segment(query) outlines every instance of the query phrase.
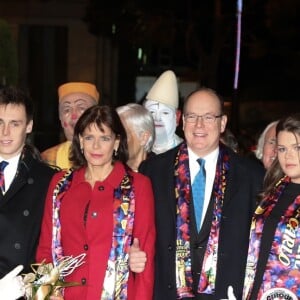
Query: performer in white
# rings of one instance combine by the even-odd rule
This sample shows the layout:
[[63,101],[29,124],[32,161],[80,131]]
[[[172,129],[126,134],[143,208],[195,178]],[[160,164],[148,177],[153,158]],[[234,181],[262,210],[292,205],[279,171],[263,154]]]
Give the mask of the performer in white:
[[155,125],[155,134],[156,136],[152,150],[155,154],[159,154],[173,148],[182,142],[182,138],[176,135],[175,131],[182,113],[178,109],[179,101],[177,81],[176,76],[173,71],[169,70],[161,74],[149,91],[146,97],[144,105],[148,111],[152,114]]

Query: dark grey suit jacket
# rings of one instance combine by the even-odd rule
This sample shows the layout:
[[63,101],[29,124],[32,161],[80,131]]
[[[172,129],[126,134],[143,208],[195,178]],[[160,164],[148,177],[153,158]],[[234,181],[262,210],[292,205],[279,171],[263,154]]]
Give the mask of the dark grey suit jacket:
[[0,194],[0,278],[18,264],[24,265],[24,271],[27,272],[30,270],[30,264],[35,261],[35,253],[39,237],[41,222],[43,214],[44,204],[49,183],[55,171],[46,164],[35,159],[30,151],[26,151],[23,160],[20,160],[17,173],[12,183],[7,191],[4,195]]
[[[228,179],[224,199],[220,229],[215,295],[208,297],[199,295],[194,299],[218,299],[227,298],[227,286],[232,285],[238,300],[241,298],[248,244],[250,221],[256,205],[257,195],[261,190],[264,173],[262,166],[256,161],[239,156],[228,148],[229,156],[229,168]],[[176,292],[175,264],[176,222],[176,205],[174,183],[174,162],[179,146],[169,151],[146,160],[140,165],[140,171],[151,178],[155,199],[157,236],[156,247],[156,262],[154,300],[176,300]],[[210,230],[212,211],[212,204],[211,202],[205,218],[203,227],[198,235],[193,232],[194,219],[191,215],[191,239],[192,267],[194,278],[199,278],[196,273],[200,270]]]

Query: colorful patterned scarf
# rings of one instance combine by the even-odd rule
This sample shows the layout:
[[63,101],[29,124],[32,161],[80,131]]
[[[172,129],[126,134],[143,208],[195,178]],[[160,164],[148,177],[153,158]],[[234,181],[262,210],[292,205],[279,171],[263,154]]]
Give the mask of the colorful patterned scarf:
[[[127,289],[129,273],[128,262],[129,254],[129,250],[132,240],[132,234],[134,221],[135,205],[135,200],[133,188],[133,179],[126,169],[126,172],[119,187],[114,192],[114,210],[113,214],[114,226],[112,237],[112,244],[102,290],[101,300],[127,300]],[[52,244],[52,251],[53,261],[56,266],[59,258],[63,256],[63,249],[61,243],[61,241],[60,205],[64,195],[70,187],[73,176],[73,170],[71,169],[66,172],[62,178],[57,184],[53,194],[53,221]]]
[[[264,272],[263,281],[258,294],[258,300],[262,297],[263,293],[273,288],[286,288],[294,293],[299,299],[300,295],[300,232],[297,228],[300,222],[300,194],[287,209],[281,217],[276,229],[273,240],[266,267]],[[253,288],[260,248],[261,238],[263,233],[263,229],[265,221],[272,211],[282,193],[290,181],[289,177],[285,176],[277,183],[273,193],[264,198],[256,210],[252,220],[250,235],[250,240],[243,295],[243,299],[249,299]]]
[[52,204],[53,202],[52,210],[53,208],[52,217],[52,257],[54,266],[57,266],[60,259],[64,256],[63,251],[61,244],[61,229],[60,214],[60,210],[61,202],[65,194],[68,190],[71,184],[73,177],[73,170],[69,168],[65,173],[61,179],[60,179],[55,188],[52,197]]
[[[180,299],[194,297],[192,289],[193,280],[192,278],[190,246],[190,218],[191,184],[189,168],[188,152],[186,144],[184,142],[180,147],[175,162],[175,193],[177,201],[177,215],[176,226],[177,230],[176,251],[176,275],[177,297]],[[220,224],[221,213],[226,185],[226,178],[229,168],[229,159],[227,151],[221,143],[216,169],[216,172],[212,195],[214,203],[213,216],[213,220],[205,254],[198,289],[199,293],[213,294],[215,287],[216,269],[217,261],[218,243]]]

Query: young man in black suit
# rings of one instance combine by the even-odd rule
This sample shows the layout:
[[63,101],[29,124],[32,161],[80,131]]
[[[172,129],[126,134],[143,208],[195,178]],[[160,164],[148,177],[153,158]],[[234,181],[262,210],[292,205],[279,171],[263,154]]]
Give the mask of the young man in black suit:
[[34,262],[36,248],[40,231],[41,220],[43,215],[44,201],[50,180],[55,172],[55,170],[51,168],[39,159],[39,153],[31,146],[26,143],[26,137],[32,131],[33,123],[33,106],[28,95],[18,88],[14,87],[5,87],[0,89],[0,163],[5,165],[1,179],[2,183],[0,193],[0,279],[18,265],[24,265],[24,272],[30,272],[30,264]]

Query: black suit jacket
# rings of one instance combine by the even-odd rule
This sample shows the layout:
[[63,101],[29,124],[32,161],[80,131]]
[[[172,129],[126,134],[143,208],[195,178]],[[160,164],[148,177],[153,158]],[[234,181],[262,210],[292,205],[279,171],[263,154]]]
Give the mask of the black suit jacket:
[[[208,297],[199,294],[195,299],[218,299],[227,298],[227,286],[232,285],[238,300],[241,298],[248,245],[250,222],[256,203],[256,196],[261,190],[264,172],[260,164],[252,160],[237,155],[228,148],[230,164],[225,194],[220,228],[215,295]],[[176,222],[176,205],[174,183],[174,162],[179,146],[164,153],[148,159],[141,164],[140,171],[151,178],[155,199],[157,236],[156,245],[156,262],[154,300],[176,300],[176,292],[175,264]],[[205,217],[204,224],[199,234],[195,234],[191,227],[191,238],[192,268],[195,279],[200,277],[195,274],[200,270],[210,230],[212,211],[212,204],[211,202]],[[191,217],[193,223],[195,218]]]
[[41,223],[46,195],[49,183],[55,171],[46,164],[35,159],[30,151],[26,150],[23,159],[19,163],[16,175],[12,183],[7,191],[4,195],[0,194],[0,278],[3,276],[18,264],[24,265],[24,271],[27,272],[30,270],[30,264],[34,262],[35,254],[39,236]]

